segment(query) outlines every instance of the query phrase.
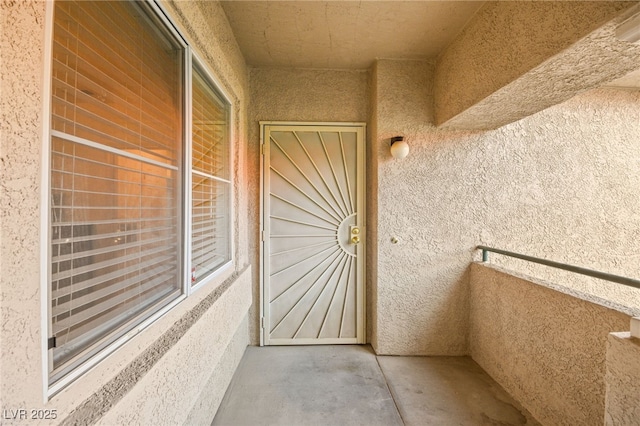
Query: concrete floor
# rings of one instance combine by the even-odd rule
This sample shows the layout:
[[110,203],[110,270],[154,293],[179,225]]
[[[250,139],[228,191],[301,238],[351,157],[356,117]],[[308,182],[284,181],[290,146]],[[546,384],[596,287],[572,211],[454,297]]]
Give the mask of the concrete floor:
[[274,346],[270,347],[248,347],[227,391],[213,422],[214,426],[251,425],[297,426],[306,425],[338,426],[359,425],[421,425],[540,425],[469,357],[377,357],[369,346]]

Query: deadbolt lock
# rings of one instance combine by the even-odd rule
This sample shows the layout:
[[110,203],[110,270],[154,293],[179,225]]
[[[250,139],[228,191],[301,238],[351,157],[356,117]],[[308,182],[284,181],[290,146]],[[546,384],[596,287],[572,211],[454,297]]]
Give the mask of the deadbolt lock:
[[359,244],[360,240],[360,231],[359,227],[352,225],[350,228],[350,240],[352,244]]

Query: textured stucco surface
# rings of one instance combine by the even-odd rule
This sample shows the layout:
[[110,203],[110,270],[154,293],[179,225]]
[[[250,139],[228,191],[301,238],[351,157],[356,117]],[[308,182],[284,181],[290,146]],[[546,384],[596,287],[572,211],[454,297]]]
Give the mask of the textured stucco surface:
[[[487,2],[458,37],[440,56],[437,62],[435,85],[436,123],[449,128],[466,129],[491,129],[510,123],[568,99],[577,93],[594,88],[640,67],[640,46],[616,40],[615,29],[621,18],[613,19],[637,2]],[[597,29],[600,25],[610,20],[609,24]]]
[[[376,153],[370,165],[377,174],[377,263],[369,263],[377,276],[372,344],[379,354],[459,355],[467,352],[468,264],[480,255],[473,248],[481,244],[627,276],[640,277],[640,227],[640,198],[635,190],[640,186],[640,91],[606,89],[594,90],[494,131],[466,132],[437,129],[433,124],[433,96],[429,91],[434,65],[428,62],[379,60],[373,71],[375,124],[370,126]],[[610,299],[627,306],[640,308],[640,290],[579,278],[492,254],[491,262],[579,289],[583,292]],[[409,157],[395,161],[389,154],[389,137],[403,134],[411,147]],[[396,244],[390,243],[393,236],[400,241]]]
[[[234,204],[235,266],[207,284],[47,402],[43,402],[47,378],[42,375],[40,267],[43,262],[40,251],[40,186],[42,169],[43,127],[43,109],[48,100],[43,98],[45,75],[44,50],[46,38],[45,10],[51,2],[0,2],[1,61],[0,180],[0,270],[1,302],[0,409],[9,410],[46,408],[57,410],[56,424],[72,416],[68,421],[78,424],[92,421],[80,411],[97,398],[105,398],[110,404],[98,404],[103,408],[117,402],[122,406],[145,405],[172,393],[181,395],[182,406],[177,412],[166,416],[187,416],[196,403],[214,407],[218,400],[219,387],[224,386],[248,338],[245,318],[251,301],[250,284],[252,273],[248,266],[247,229],[247,192],[235,191]],[[179,2],[163,4],[210,70],[215,74],[235,105],[234,160],[234,178],[238,189],[246,186],[246,116],[248,85],[247,70],[224,15],[216,2]],[[187,351],[207,350],[206,374],[201,376],[186,368],[192,360],[182,355],[183,375],[178,382],[161,380],[158,370],[176,365],[175,353]],[[201,396],[195,389],[216,386],[211,395]],[[146,388],[137,381],[154,381],[155,388]],[[212,340],[220,345],[210,352],[206,345]],[[223,291],[223,304],[213,303]],[[117,408],[111,415],[118,416]]]
[[498,268],[475,263],[471,265],[470,346],[472,358],[543,424],[566,425],[598,425],[603,423],[605,404],[605,379],[608,333],[628,329],[630,316],[610,308],[573,296],[570,290],[563,292],[548,286],[544,282],[513,275]]
[[[631,91],[603,89],[589,92],[487,135],[502,141],[503,145],[485,145],[484,157],[486,162],[482,167],[483,203],[488,207],[477,237],[483,244],[638,279],[640,275],[640,201],[636,188],[640,187],[640,90]],[[581,290],[633,308],[640,308],[640,290],[492,254],[491,262]]]
[[[424,61],[379,61],[374,69],[376,102],[375,158],[368,167],[376,167],[378,185],[371,197],[377,197],[377,280],[374,297],[376,314],[373,345],[378,354],[413,355],[463,355],[467,353],[466,335],[468,298],[466,269],[470,258],[461,247],[471,246],[473,237],[464,227],[475,220],[482,205],[476,201],[477,190],[466,183],[465,173],[453,172],[453,165],[459,162],[471,165],[474,159],[468,151],[469,140],[453,145],[453,136],[434,132],[432,92],[433,63]],[[402,160],[394,160],[389,153],[389,138],[403,134],[411,149],[409,156]],[[392,237],[398,237],[398,244],[391,243]],[[438,140],[441,134],[445,140]]]
[[640,339],[630,337],[630,333],[613,333],[608,336],[607,346],[606,373],[606,399],[604,424],[608,426],[621,425],[635,425],[640,424]]
[[367,71],[290,69],[253,68],[250,71],[251,95],[251,121],[252,131],[256,131],[259,121],[267,120],[278,121],[315,121],[338,122],[355,122],[366,121],[368,117]]
[[[234,339],[248,342],[247,329],[241,330],[242,325],[246,326],[245,316],[251,302],[251,273],[247,271],[205,312],[197,323],[193,324],[185,334],[144,376],[139,379],[134,387],[96,423],[101,425],[183,424],[192,414],[193,405],[200,402],[202,397],[214,396],[221,397],[218,387],[226,388],[232,376],[236,365],[223,362],[223,356],[229,347],[236,349],[231,355],[235,360],[241,358],[244,348],[239,348]],[[211,422],[221,398],[206,405],[214,410],[200,413],[201,418],[196,420],[199,424]]]
[[41,153],[42,137],[42,100],[44,61],[43,57],[45,2],[0,2],[0,162],[0,307],[1,311],[0,350],[0,381],[1,409],[38,408],[42,400],[40,302],[40,208]]
[[238,328],[238,330],[222,356],[214,374],[212,374],[200,393],[200,397],[192,407],[190,412],[184,423],[186,425],[210,425],[212,420],[212,416],[216,413],[222,401],[226,391],[237,368],[249,344],[248,332],[248,319],[246,316],[242,323]]
[[422,59],[433,58],[450,43],[464,25],[482,5],[480,1],[355,1],[351,0],[329,1],[238,1],[233,0],[221,2],[247,61],[250,66],[265,68],[305,68],[368,69],[377,58],[401,58]]
[[[368,118],[369,101],[368,88],[368,71],[341,70],[273,69],[251,68],[250,73],[249,139],[251,143],[248,151],[249,163],[249,193],[253,194],[250,204],[250,217],[255,224],[259,224],[260,204],[260,132],[259,121],[302,121],[325,122],[366,122]],[[253,297],[255,301],[249,318],[252,343],[257,344],[259,340],[259,275],[255,274],[254,292]],[[252,258],[258,265],[260,243],[258,226],[256,226],[249,244]]]

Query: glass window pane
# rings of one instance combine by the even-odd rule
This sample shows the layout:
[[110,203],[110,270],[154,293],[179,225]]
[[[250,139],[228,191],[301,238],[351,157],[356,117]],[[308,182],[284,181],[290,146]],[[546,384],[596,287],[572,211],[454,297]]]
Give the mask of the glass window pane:
[[192,179],[193,186],[192,209],[192,282],[195,284],[222,265],[230,261],[230,217],[229,212],[230,184],[206,177],[194,173]]
[[191,267],[192,285],[197,283],[231,259],[230,228],[230,185],[229,178],[229,106],[218,94],[200,70],[196,66],[193,70],[193,101],[192,114],[193,118],[192,137],[192,239]]
[[228,123],[229,107],[216,93],[197,68],[193,71],[193,93],[192,162],[193,169],[209,175],[229,180],[229,160]]
[[181,50],[159,31],[153,18],[134,2],[122,1],[88,1],[68,2],[56,2],[54,23],[52,125],[53,129],[119,149],[133,151],[145,157],[176,166],[182,129]]
[[51,139],[51,305],[50,310],[51,331],[56,339],[51,382],[55,381],[181,294],[180,238],[182,123],[182,48],[174,42],[151,12],[134,2],[110,1],[55,2],[52,86],[52,129],[62,132]]

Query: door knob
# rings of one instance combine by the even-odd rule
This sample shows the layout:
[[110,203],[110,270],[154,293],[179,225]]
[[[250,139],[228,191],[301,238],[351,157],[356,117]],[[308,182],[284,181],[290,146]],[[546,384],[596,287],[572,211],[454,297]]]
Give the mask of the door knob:
[[351,238],[351,242],[354,244],[358,244],[360,241],[360,240],[359,236],[355,235]]

